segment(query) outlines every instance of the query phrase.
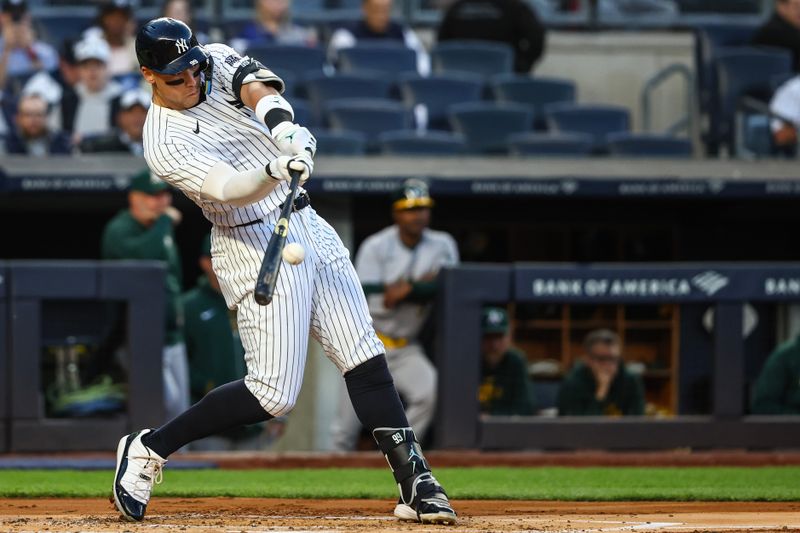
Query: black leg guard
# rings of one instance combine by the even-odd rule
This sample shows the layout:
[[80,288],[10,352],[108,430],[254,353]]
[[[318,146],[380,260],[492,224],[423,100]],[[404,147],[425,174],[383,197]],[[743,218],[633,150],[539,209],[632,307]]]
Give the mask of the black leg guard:
[[406,426],[405,428],[377,428],[373,430],[373,436],[390,465],[400,493],[400,500],[395,509],[395,515],[404,520],[413,520],[425,523],[455,524],[457,515],[450,505],[445,491],[433,476],[412,429]]

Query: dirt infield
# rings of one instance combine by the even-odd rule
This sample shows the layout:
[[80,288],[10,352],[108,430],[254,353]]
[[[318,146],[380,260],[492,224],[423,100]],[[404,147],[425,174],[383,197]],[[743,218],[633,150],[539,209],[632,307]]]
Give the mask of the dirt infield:
[[129,531],[168,532],[239,532],[284,531],[301,532],[356,531],[360,533],[397,531],[498,532],[536,531],[553,532],[574,532],[583,531],[597,533],[626,531],[645,532],[777,532],[800,531],[800,503],[727,502],[723,503],[643,502],[621,502],[605,503],[583,502],[459,501],[455,502],[461,521],[454,527],[400,523],[390,515],[394,502],[377,500],[298,500],[223,498],[155,498],[151,503],[147,520],[141,524],[123,523],[107,501],[94,499],[0,499],[0,532],[48,531],[115,532]]

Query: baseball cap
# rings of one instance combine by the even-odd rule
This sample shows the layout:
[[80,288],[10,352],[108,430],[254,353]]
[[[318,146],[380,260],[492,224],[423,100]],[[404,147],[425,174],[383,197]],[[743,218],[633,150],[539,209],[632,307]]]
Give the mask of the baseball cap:
[[130,191],[137,191],[149,194],[157,194],[164,191],[169,190],[169,185],[158,177],[151,173],[149,169],[145,169],[134,176],[131,180],[129,188]]
[[107,42],[101,38],[92,36],[84,39],[75,44],[74,51],[75,59],[78,63],[92,59],[98,60],[106,64],[110,57],[110,48]]
[[482,333],[489,334],[504,333],[508,331],[509,323],[507,313],[505,309],[498,307],[488,307],[483,309],[481,323]]
[[392,205],[393,209],[409,209],[421,207],[433,207],[434,203],[429,194],[427,185],[423,180],[413,178],[405,181],[400,189],[394,192],[392,196]]
[[149,108],[151,101],[151,95],[140,89],[131,89],[126,91],[120,96],[119,107],[122,110],[128,110],[138,105],[142,107],[146,110]]

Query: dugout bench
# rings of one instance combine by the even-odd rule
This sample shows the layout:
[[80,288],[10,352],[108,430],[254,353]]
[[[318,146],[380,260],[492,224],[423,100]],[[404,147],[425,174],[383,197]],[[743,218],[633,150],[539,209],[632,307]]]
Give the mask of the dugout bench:
[[[121,436],[137,428],[159,425],[164,419],[162,368],[165,269],[162,263],[151,261],[134,262],[66,261],[8,261],[0,266],[0,336],[4,341],[0,346],[0,381],[4,390],[0,403],[0,413],[7,427],[2,442],[9,451],[20,452],[38,451],[111,450]],[[44,385],[42,381],[42,356],[45,339],[81,335],[91,329],[103,302],[123,303],[126,309],[125,316],[128,385],[127,406],[124,414],[97,418],[49,418],[45,416]],[[86,312],[80,305],[87,302],[96,304]]]
[[[439,378],[439,390],[435,445],[442,448],[518,449],[619,449],[722,448],[797,448],[800,444],[800,416],[744,416],[744,370],[742,328],[742,308],[745,302],[800,302],[800,264],[719,263],[707,264],[678,263],[674,264],[565,265],[519,263],[506,265],[467,264],[443,270],[437,320],[436,361]],[[669,418],[635,417],[573,417],[547,418],[535,416],[480,416],[477,393],[480,380],[480,317],[482,305],[520,302],[609,304],[702,303],[714,305],[714,339],[712,381],[712,413],[707,416],[677,416]],[[612,287],[629,288],[613,292]]]

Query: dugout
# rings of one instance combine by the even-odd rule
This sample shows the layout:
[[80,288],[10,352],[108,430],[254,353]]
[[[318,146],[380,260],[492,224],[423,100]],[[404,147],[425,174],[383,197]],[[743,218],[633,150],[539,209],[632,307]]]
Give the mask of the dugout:
[[[463,260],[483,264],[518,261],[588,263],[619,262],[642,264],[657,262],[769,262],[800,261],[800,238],[792,230],[800,221],[796,204],[800,191],[794,163],[777,161],[677,161],[604,159],[587,161],[474,158],[415,158],[413,167],[405,158],[369,157],[365,158],[320,158],[308,187],[314,207],[333,223],[353,251],[367,235],[390,223],[390,192],[408,177],[425,178],[437,203],[433,215],[433,227],[451,232],[458,240]],[[16,231],[4,231],[2,259],[98,259],[102,227],[126,202],[124,191],[131,175],[143,168],[143,160],[125,156],[81,157],[66,160],[54,157],[38,159],[5,157],[0,182],[0,222]],[[698,329],[706,309],[692,311],[687,307],[679,316],[681,365],[678,383],[700,383],[701,392],[679,389],[673,414],[708,415],[712,373],[711,342],[707,331]],[[198,274],[195,258],[208,225],[196,207],[178,193],[174,202],[185,214],[175,233],[182,252],[186,289],[192,286]],[[774,304],[756,304],[760,325],[744,354],[745,376],[752,376],[776,341],[779,318]],[[37,224],[20,224],[35,217]]]

